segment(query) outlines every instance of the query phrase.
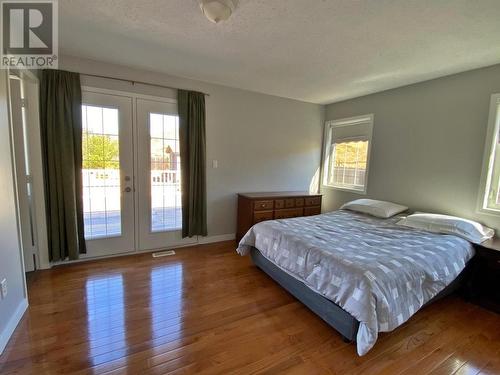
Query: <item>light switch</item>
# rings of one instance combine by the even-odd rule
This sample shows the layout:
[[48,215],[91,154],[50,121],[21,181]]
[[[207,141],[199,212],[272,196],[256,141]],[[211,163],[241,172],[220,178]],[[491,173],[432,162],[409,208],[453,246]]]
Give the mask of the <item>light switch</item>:
[[213,161],[212,159],[212,167],[215,169],[219,168],[218,167],[218,160],[214,159]]
[[8,292],[7,281],[8,280],[4,279],[0,282],[0,289],[1,299],[7,298],[6,297]]

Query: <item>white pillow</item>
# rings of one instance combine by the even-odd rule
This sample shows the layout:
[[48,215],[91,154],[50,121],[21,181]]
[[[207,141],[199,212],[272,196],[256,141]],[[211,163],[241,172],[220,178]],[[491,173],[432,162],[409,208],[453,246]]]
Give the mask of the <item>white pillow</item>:
[[474,221],[457,217],[439,214],[421,213],[415,213],[404,218],[397,223],[397,224],[417,229],[420,229],[432,232],[439,233],[456,235],[474,243],[480,243],[493,237],[494,235],[494,230]]
[[340,208],[365,213],[374,216],[382,218],[389,218],[408,209],[408,207],[389,202],[377,200],[367,199],[358,199],[345,204]]

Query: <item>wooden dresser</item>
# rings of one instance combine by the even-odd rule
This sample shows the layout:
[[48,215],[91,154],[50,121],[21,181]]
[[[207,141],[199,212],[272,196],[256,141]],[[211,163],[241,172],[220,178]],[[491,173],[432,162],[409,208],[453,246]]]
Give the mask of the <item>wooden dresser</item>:
[[305,192],[260,192],[258,193],[242,193],[238,194],[238,204],[237,225],[236,238],[238,242],[254,224],[267,220],[280,219],[316,215],[321,213],[321,202],[322,196],[318,194],[312,194]]

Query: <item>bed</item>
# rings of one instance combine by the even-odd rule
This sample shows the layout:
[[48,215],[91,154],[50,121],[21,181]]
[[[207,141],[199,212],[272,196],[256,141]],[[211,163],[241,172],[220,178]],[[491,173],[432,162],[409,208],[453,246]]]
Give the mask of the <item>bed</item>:
[[451,292],[457,286],[467,264],[474,254],[473,245],[458,236],[437,234],[403,227],[396,224],[400,216],[384,219],[345,210],[340,210],[325,214],[301,218],[267,221],[254,225],[241,240],[237,250],[240,255],[251,255],[255,264],[343,335],[346,340],[356,341],[358,355],[364,355],[374,346],[379,332],[391,331],[401,325],[423,306]]

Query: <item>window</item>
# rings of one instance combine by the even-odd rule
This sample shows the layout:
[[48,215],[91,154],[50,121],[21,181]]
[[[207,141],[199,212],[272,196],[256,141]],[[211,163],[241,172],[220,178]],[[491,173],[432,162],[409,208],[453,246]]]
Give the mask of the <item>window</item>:
[[373,122],[373,114],[340,120],[328,121],[325,125],[325,148],[323,172],[323,185],[340,189],[362,193],[366,193],[370,150]]
[[500,149],[500,94],[496,94],[491,96],[489,120],[483,165],[483,170],[481,182],[481,193],[480,210],[484,210],[500,214]]

